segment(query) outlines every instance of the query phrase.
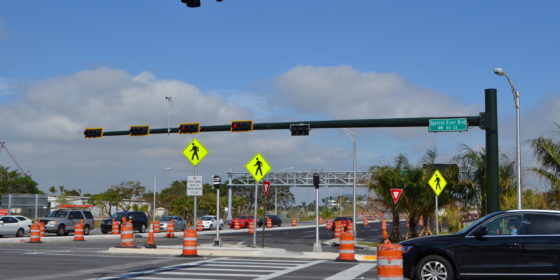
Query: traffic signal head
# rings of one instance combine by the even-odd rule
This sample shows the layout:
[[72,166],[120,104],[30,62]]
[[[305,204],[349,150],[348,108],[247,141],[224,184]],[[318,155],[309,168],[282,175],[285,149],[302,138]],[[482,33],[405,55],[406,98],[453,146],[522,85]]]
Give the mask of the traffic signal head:
[[233,121],[231,122],[231,126],[230,128],[231,132],[249,132],[253,130],[253,121],[249,121],[245,120],[247,121]]
[[314,174],[313,175],[313,184],[315,188],[319,188],[320,180],[320,178],[318,174],[316,173]]
[[130,128],[129,135],[132,136],[148,136],[150,131],[149,126],[147,125],[143,125],[141,126],[131,126]]
[[87,138],[102,138],[103,136],[103,129],[101,128],[86,128],[84,131],[84,137]]
[[187,6],[188,7],[194,8],[202,6],[201,5],[200,0],[181,0],[181,2],[185,3]]
[[293,136],[309,136],[310,124],[290,124],[290,129],[292,137]]
[[198,123],[181,123],[179,127],[179,134],[195,134],[200,133],[200,124]]

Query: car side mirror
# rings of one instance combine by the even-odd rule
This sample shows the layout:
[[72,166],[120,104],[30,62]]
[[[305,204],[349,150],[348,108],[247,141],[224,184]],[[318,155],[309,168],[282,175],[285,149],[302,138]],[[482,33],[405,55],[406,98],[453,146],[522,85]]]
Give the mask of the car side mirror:
[[479,228],[472,234],[477,237],[481,237],[488,234],[488,231],[486,226],[484,226]]

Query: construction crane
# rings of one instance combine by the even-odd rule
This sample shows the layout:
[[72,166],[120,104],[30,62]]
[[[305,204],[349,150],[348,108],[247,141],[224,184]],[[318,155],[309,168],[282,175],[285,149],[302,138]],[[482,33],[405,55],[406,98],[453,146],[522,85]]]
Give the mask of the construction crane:
[[10,152],[7,147],[4,141],[0,141],[0,154],[2,150],[5,150],[8,155],[11,159],[12,161],[17,167],[22,174],[26,176],[30,176],[30,174],[29,169],[26,173],[21,166]]

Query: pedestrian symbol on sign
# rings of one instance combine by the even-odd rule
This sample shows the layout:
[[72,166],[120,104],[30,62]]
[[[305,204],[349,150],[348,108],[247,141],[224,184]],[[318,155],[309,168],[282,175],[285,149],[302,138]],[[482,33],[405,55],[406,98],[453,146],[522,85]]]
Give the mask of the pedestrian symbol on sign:
[[197,166],[203,158],[207,155],[208,151],[206,149],[197,139],[193,139],[193,141],[187,145],[183,151],[184,156],[194,165],[192,166]]
[[253,157],[245,166],[248,171],[252,175],[256,182],[258,182],[265,177],[267,173],[271,170],[271,166],[270,166],[262,155],[258,153],[258,154]]

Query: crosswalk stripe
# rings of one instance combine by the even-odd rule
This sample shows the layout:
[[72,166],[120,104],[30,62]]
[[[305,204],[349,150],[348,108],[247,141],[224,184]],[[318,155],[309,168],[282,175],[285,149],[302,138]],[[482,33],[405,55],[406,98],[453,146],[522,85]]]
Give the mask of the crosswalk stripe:
[[298,265],[299,266],[294,266],[294,267],[279,271],[276,272],[268,275],[257,278],[254,280],[268,280],[288,273],[311,266],[324,262],[326,261],[324,260],[318,260],[314,261],[311,261],[307,263]]
[[263,273],[249,273],[245,274],[239,273],[240,274],[224,273],[217,273],[207,272],[203,273],[199,272],[191,272],[191,270],[187,270],[189,271],[180,272],[176,271],[166,271],[158,273],[158,275],[181,275],[188,276],[192,275],[205,276],[216,276],[237,277],[253,277],[261,275],[267,275],[270,273],[261,274]]
[[240,269],[228,268],[212,268],[205,266],[201,267],[191,268],[182,269],[179,271],[186,271],[184,270],[193,271],[199,271],[201,270],[206,271],[210,269],[210,270],[215,271],[235,271],[240,272],[238,271],[244,272],[248,272],[249,269],[251,273],[252,272],[265,272],[269,273],[272,271],[270,270],[255,269],[249,268]]
[[266,265],[262,265],[252,264],[248,265],[232,264],[221,264],[223,263],[218,264],[212,263],[207,263],[209,264],[204,264],[204,267],[234,267],[239,268],[241,267],[249,269],[269,268],[275,269],[279,269],[291,267],[292,266],[284,266]]
[[336,274],[329,277],[324,280],[342,280],[353,279],[358,276],[368,271],[372,270],[376,267],[376,263],[360,263]]
[[298,264],[272,264],[258,263],[242,262],[244,263],[238,262],[221,261],[219,262],[213,262],[210,264],[227,264],[240,266],[253,267],[251,266],[258,267],[271,267],[286,268],[291,267],[295,265],[300,265]]
[[291,263],[296,264],[307,263],[310,261],[296,260],[284,260],[264,259],[255,259],[237,258],[231,258],[227,259],[223,259],[229,261],[248,262],[256,262],[254,263],[263,262],[282,263]]

